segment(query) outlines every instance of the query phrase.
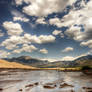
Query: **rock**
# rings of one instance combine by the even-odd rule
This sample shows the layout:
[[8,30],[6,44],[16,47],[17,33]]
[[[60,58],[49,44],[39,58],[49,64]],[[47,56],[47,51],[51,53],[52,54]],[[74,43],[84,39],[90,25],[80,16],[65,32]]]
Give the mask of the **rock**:
[[0,91],[3,91],[3,88],[0,88]]
[[92,89],[91,87],[83,87],[83,89]]
[[31,87],[39,85],[39,83],[37,81],[36,83],[27,85],[24,87]]
[[71,92],[76,92],[73,90],[71,90]]
[[21,89],[19,89],[19,91],[24,91]]
[[33,84],[35,85],[39,85],[39,83],[37,82],[35,83]]
[[24,86],[26,87],[33,87],[35,85],[33,84],[29,84],[29,85]]
[[62,84],[61,84],[59,88],[70,87],[75,87],[72,85],[70,85],[66,83]]
[[90,87],[84,87],[82,88],[86,90],[86,92],[92,92],[92,88]]
[[48,83],[46,84],[42,87],[49,89],[53,89],[57,87],[57,85],[52,83]]

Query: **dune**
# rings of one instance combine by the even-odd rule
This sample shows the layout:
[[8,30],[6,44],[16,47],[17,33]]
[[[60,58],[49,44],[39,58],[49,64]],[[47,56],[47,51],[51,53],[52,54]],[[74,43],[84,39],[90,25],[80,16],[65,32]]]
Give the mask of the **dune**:
[[19,63],[13,62],[9,62],[5,60],[0,59],[0,68],[13,68],[26,69],[35,69],[35,67],[24,65]]

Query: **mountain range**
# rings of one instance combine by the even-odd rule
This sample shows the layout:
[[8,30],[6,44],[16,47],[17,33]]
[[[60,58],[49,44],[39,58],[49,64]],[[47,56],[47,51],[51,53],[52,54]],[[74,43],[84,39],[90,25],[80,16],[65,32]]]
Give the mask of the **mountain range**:
[[72,61],[60,61],[50,62],[47,60],[42,60],[30,57],[31,56],[24,56],[9,58],[4,58],[4,60],[6,60],[10,62],[15,62],[23,64],[33,66],[31,67],[36,67],[40,68],[38,67],[43,68],[49,68],[62,67],[73,67],[84,66],[88,66],[92,65],[92,55],[86,55],[88,56],[83,56],[76,59]]

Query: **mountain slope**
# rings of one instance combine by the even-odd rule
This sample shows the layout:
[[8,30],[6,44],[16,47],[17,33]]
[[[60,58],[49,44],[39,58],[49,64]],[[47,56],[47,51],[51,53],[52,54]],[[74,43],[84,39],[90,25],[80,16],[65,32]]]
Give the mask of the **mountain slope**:
[[3,60],[0,59],[0,68],[14,68],[27,69],[34,69],[34,67],[24,65],[14,62],[10,62]]
[[75,60],[74,61],[80,66],[92,66],[92,55],[86,55],[88,56],[83,56],[79,58],[78,58]]
[[34,67],[39,67],[41,65],[48,64],[48,61],[46,60],[42,60],[34,58],[27,56],[23,56],[19,57],[10,58],[6,59],[8,58],[4,59],[10,62],[16,62],[21,63],[26,65],[30,65]]
[[73,61],[60,61],[50,62],[47,60],[42,60],[34,58],[27,56],[23,56],[9,59],[4,59],[11,62],[16,62],[27,65],[30,65],[34,67],[36,67],[40,68],[38,67],[43,68],[49,68],[62,67],[73,67],[84,66],[89,65],[87,66],[92,66],[92,55],[86,55],[88,56],[83,56],[78,58]]

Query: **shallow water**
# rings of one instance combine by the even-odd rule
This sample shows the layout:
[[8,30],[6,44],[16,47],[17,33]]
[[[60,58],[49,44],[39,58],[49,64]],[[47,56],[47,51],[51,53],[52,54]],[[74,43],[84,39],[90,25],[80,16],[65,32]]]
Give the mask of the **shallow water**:
[[[5,70],[0,72],[0,92],[92,92],[92,75],[87,75],[82,73],[82,72],[59,72],[54,70],[45,70],[45,71],[25,71],[25,70],[23,70],[21,71],[21,70],[11,71],[11,70]],[[48,85],[47,83],[50,83],[50,85]],[[64,85],[66,83],[67,85]],[[60,87],[60,85],[63,87]],[[47,86],[47,87],[44,87],[44,86]],[[48,86],[50,86],[49,88]],[[50,87],[52,87],[51,89]],[[53,87],[53,86],[55,86]],[[63,85],[63,86],[62,85]]]

